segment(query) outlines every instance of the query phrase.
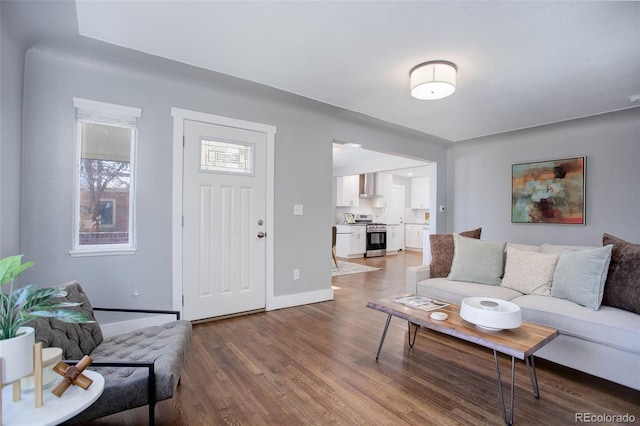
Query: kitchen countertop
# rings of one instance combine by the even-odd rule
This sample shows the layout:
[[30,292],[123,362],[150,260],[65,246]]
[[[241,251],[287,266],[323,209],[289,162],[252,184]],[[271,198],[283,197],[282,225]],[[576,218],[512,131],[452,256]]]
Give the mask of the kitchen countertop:
[[[404,224],[407,225],[415,225],[428,226],[431,224],[422,222],[421,223],[417,222],[407,222],[405,223],[388,223],[385,225],[390,226],[395,226]],[[334,225],[335,226],[366,226],[366,223],[360,223],[350,224],[343,223]]]

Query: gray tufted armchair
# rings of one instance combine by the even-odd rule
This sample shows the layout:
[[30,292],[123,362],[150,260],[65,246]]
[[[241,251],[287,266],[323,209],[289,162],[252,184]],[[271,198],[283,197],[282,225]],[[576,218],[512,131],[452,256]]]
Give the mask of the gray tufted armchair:
[[[191,340],[192,327],[189,321],[179,320],[179,312],[167,311],[124,310],[136,312],[169,313],[176,315],[176,320],[159,326],[147,327],[125,334],[104,338],[98,323],[76,324],[68,324],[52,318],[40,318],[29,323],[36,329],[36,341],[42,342],[44,347],[59,347],[63,349],[63,359],[79,361],[84,355],[90,355],[94,361],[90,368],[102,374],[105,379],[105,388],[100,398],[86,410],[69,420],[66,424],[81,424],[97,418],[149,404],[149,424],[154,425],[155,402],[172,397],[179,382],[181,372]],[[95,319],[94,310],[115,310],[111,309],[94,308],[78,283],[74,281],[64,285],[68,294],[63,300],[83,303],[77,309],[82,311],[89,317]]]

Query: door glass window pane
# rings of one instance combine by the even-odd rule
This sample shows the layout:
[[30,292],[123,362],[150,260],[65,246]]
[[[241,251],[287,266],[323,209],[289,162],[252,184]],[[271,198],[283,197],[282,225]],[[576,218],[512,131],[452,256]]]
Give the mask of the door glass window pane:
[[225,172],[230,173],[254,175],[254,149],[253,145],[242,144],[220,141],[207,140],[203,138],[201,141],[201,150],[200,169],[204,171]]

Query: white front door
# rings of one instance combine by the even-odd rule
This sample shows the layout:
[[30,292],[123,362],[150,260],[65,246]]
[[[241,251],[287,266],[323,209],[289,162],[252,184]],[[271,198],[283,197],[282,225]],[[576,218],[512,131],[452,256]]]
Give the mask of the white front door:
[[267,135],[263,132],[230,126],[184,120],[183,181],[182,279],[183,295],[183,315],[185,319],[194,320],[219,316],[265,308],[266,248],[266,169]]

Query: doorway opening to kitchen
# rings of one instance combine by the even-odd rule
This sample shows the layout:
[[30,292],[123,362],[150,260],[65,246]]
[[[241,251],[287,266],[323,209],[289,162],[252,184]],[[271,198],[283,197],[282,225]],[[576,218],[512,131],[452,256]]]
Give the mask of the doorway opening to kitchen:
[[336,238],[335,249],[337,256],[345,261],[364,258],[367,264],[369,258],[391,256],[401,251],[413,251],[421,253],[424,264],[430,261],[428,235],[436,230],[436,213],[437,163],[363,148],[350,143],[333,141],[333,222],[336,226]]

